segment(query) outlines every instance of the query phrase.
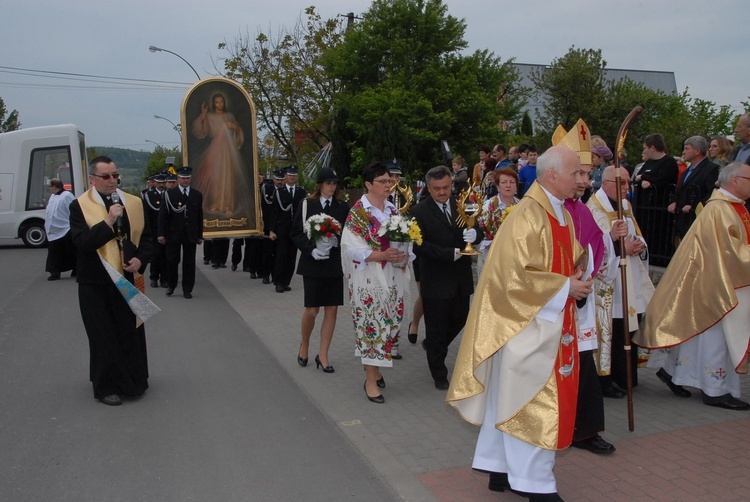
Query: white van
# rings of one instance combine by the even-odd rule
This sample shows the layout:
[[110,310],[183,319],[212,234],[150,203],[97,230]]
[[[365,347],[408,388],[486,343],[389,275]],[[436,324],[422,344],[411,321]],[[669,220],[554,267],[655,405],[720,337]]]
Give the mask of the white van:
[[44,227],[46,205],[50,195],[49,182],[52,178],[61,178],[65,187],[78,197],[88,188],[86,170],[86,152],[84,136],[74,124],[65,124],[24,129],[0,134],[0,239],[21,239],[29,247],[43,247],[48,243]]

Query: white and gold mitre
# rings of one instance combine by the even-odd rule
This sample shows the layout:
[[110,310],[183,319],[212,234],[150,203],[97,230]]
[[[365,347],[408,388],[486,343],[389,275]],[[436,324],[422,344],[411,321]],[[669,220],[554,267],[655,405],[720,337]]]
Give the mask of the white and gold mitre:
[[566,132],[562,125],[559,124],[552,137],[552,144],[555,146],[564,146],[569,148],[576,152],[579,156],[581,164],[586,164],[591,165],[592,161],[590,145],[590,135],[589,128],[582,119],[579,119],[571,131]]

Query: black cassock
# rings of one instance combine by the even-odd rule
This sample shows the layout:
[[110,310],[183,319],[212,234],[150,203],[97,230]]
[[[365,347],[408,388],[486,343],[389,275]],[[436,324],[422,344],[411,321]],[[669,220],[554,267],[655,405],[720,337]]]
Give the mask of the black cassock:
[[[70,206],[71,235],[77,250],[77,277],[81,315],[88,338],[90,351],[90,379],[93,385],[94,397],[98,399],[114,394],[131,396],[143,394],[148,387],[148,365],[144,326],[136,327],[136,318],[107,273],[96,250],[116,236],[103,220],[89,229],[77,199]],[[143,273],[153,252],[153,244],[148,222],[148,212],[144,209],[145,224],[136,256],[143,263],[139,272]],[[123,218],[123,230],[129,238],[130,227],[127,212]],[[125,272],[125,276],[132,284],[133,274]],[[112,203],[106,200],[104,204],[108,207]]]

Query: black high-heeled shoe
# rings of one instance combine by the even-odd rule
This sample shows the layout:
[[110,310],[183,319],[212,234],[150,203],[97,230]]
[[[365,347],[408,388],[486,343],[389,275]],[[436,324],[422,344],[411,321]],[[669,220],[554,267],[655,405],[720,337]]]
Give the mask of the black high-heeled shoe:
[[315,359],[316,365],[316,369],[322,367],[323,372],[328,373],[332,373],[336,370],[331,365],[325,366],[322,363],[319,358],[319,355],[316,355],[314,361]]
[[366,380],[363,386],[365,393],[369,401],[380,404],[384,404],[384,398],[381,394],[377,396],[373,397],[369,396],[366,389]]
[[381,374],[381,378],[376,381],[377,386],[380,388],[385,388],[386,386],[385,380],[384,379]]
[[416,332],[412,332],[411,328],[413,320],[409,323],[408,330],[408,340],[412,345],[416,345],[418,337],[418,328]]
[[305,367],[306,367],[308,363],[308,359],[306,356],[305,358],[301,357],[299,351],[298,354],[297,361],[300,366]]

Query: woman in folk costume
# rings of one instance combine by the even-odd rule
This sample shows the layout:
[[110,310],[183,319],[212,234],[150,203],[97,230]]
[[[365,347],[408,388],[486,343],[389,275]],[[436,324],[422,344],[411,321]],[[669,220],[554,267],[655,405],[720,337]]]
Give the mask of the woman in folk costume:
[[364,388],[367,397],[371,402],[384,403],[384,398],[379,390],[387,386],[379,368],[393,366],[391,351],[396,342],[402,320],[409,287],[410,275],[407,263],[415,257],[391,247],[387,238],[378,235],[380,228],[390,217],[398,214],[398,209],[387,200],[393,183],[385,163],[375,162],[364,168],[363,177],[367,191],[353,206],[346,221],[342,235],[342,268],[348,281],[350,302],[356,337],[355,355],[360,357],[367,373]]

